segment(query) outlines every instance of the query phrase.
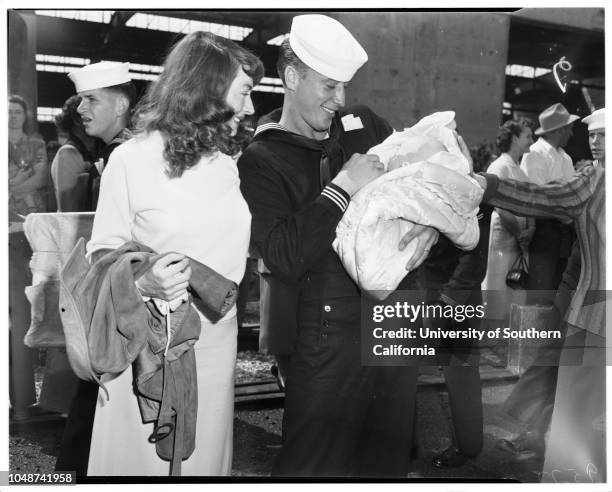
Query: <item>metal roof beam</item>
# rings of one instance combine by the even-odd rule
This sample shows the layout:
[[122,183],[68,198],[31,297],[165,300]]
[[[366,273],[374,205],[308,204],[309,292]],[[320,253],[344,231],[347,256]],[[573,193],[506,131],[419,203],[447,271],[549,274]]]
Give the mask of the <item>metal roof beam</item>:
[[101,45],[92,57],[92,61],[98,61],[104,59],[109,50],[110,49],[129,19],[134,15],[135,11],[115,11],[111,17],[110,21],[106,28],[102,38]]

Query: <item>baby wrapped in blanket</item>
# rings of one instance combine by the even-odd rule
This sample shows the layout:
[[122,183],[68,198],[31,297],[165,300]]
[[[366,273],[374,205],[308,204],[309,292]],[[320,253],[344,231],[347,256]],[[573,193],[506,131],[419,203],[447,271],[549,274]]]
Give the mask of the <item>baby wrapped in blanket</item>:
[[412,127],[400,132],[395,132],[383,142],[367,152],[378,156],[385,166],[386,173],[368,184],[352,197],[350,204],[336,230],[336,237],[333,246],[348,273],[362,289],[381,300],[387,297],[398,285],[407,273],[405,266],[417,250],[416,239],[400,252],[398,246],[401,239],[416,223],[433,227],[449,238],[458,247],[464,250],[474,249],[479,239],[477,213],[483,190],[474,179],[469,176],[469,164],[461,152],[454,131],[454,111],[444,111],[425,117]]

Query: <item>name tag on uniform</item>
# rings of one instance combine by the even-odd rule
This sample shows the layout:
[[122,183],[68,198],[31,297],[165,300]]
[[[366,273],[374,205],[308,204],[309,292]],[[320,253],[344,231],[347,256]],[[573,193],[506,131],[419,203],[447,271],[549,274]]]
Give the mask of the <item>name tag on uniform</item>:
[[352,114],[349,114],[342,117],[341,120],[344,130],[345,131],[350,131],[354,130],[363,129],[363,125],[360,117],[357,117]]

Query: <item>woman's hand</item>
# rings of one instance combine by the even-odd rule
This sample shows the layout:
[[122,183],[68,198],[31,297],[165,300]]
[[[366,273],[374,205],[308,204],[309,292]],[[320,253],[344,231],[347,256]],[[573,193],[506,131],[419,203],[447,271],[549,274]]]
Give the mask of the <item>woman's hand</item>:
[[432,246],[437,242],[439,234],[437,230],[431,227],[419,224],[414,224],[410,231],[405,234],[400,241],[399,246],[400,251],[404,250],[409,243],[413,240],[417,240],[417,247],[413,256],[406,265],[406,270],[411,271],[420,266],[427,257]]
[[189,284],[189,280],[191,276],[191,269],[188,258],[184,255],[177,253],[167,253],[156,260],[152,267],[135,282],[142,295],[169,301],[184,294]]

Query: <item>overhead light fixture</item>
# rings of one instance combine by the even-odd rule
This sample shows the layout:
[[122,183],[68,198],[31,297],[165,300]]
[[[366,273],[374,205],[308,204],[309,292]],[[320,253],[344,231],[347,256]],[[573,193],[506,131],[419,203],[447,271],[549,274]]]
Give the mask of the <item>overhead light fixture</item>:
[[272,38],[267,41],[266,44],[269,45],[280,46],[284,40],[288,35],[288,33],[285,33]]
[[86,58],[72,57],[43,54],[38,53],[35,58],[36,62],[63,65],[71,65],[75,67],[81,67],[90,63],[90,59]]
[[46,16],[69,19],[102,23],[109,23],[112,16],[115,11],[113,10],[48,10],[36,10],[34,11],[36,15]]
[[233,25],[208,22],[158,15],[142,13],[136,13],[127,21],[126,26],[129,27],[187,34],[197,31],[207,31],[235,41],[241,41],[250,34],[254,30],[252,28]]
[[[130,77],[134,80],[144,80],[153,81],[157,79],[159,75],[163,70],[163,67],[159,65],[153,65],[133,63],[129,62],[129,71]],[[103,61],[116,63],[116,60],[101,60]]]
[[37,121],[41,122],[44,121],[54,121],[55,116],[62,112],[62,108],[52,107],[37,107]]
[[516,64],[507,65],[505,71],[506,75],[511,76],[534,79],[542,76],[547,74],[551,72],[551,70],[546,68],[538,67]]
[[257,92],[266,92],[279,93],[284,94],[284,88],[282,82],[279,78],[267,77],[263,77],[260,82],[253,90]]
[[49,72],[68,73],[89,64],[91,59],[86,58],[68,57],[43,54],[37,53],[35,57],[36,63],[36,68],[37,72]]

